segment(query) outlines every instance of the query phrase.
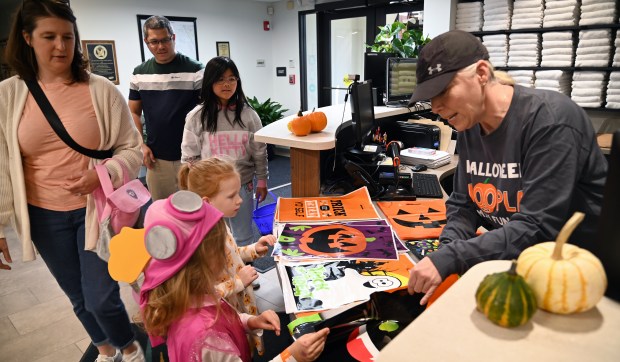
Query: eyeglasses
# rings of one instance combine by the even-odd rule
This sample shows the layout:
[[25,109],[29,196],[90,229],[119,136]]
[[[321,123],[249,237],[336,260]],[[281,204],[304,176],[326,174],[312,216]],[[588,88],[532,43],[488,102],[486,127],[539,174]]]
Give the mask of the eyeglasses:
[[166,37],[168,38],[159,39],[155,39],[147,41],[147,44],[152,47],[156,47],[160,45],[160,44],[165,46],[165,45],[169,44],[172,40],[172,37]]
[[220,78],[216,81],[215,82],[216,85],[232,84],[236,84],[239,79],[240,78],[234,77],[230,77],[226,78]]

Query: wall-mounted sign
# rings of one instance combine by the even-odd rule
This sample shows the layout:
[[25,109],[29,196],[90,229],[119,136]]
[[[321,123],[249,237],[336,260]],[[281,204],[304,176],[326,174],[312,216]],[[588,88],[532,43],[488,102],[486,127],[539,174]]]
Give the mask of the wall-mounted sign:
[[276,67],[276,73],[278,77],[285,77],[286,75],[286,67]]
[[117,60],[115,50],[115,45],[113,40],[82,40],[82,50],[88,59],[90,67],[90,71],[95,74],[105,77],[112,82],[117,85],[119,84]]
[[217,55],[222,57],[226,57],[230,58],[230,46],[229,42],[216,42],[217,54]]

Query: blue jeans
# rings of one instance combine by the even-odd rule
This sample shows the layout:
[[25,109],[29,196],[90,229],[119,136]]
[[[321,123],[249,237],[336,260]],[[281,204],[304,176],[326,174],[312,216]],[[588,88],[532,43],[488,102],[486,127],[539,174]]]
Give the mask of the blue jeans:
[[254,243],[253,221],[252,217],[254,208],[254,201],[253,197],[254,191],[251,187],[252,183],[249,183],[241,186],[240,195],[243,201],[237,214],[234,218],[229,218],[227,219],[235,240],[238,246],[246,246]]
[[111,278],[108,272],[107,263],[102,260],[93,252],[84,250],[85,244],[85,208],[69,211],[54,211],[28,205],[32,240],[51,273],[72,303],[74,312],[88,333],[94,345],[110,344],[119,349],[127,348],[135,339],[128,316],[120,296],[118,283]]

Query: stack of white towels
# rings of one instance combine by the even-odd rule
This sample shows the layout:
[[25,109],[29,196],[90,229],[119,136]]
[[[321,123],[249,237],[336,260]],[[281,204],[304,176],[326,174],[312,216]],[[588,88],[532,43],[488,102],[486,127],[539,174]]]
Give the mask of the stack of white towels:
[[489,54],[489,61],[496,67],[505,67],[507,63],[508,46],[507,35],[503,34],[498,34],[496,35],[484,35],[482,38],[482,42],[485,46]]
[[514,79],[515,83],[521,85],[525,87],[532,88],[534,85],[534,70],[510,70],[506,72]]
[[541,45],[542,49],[541,54],[541,60],[540,67],[571,67],[573,64],[574,51],[573,50],[573,37],[572,32],[548,32],[542,34],[542,41]]
[[461,30],[469,32],[480,31],[482,27],[483,20],[482,5],[482,1],[477,2],[459,3],[458,2],[456,12],[456,22],[455,27],[457,30]]
[[614,54],[612,66],[616,67],[620,66],[620,31],[619,29],[616,33],[614,48],[615,48],[615,54]]
[[509,35],[508,67],[534,67],[538,66],[540,53],[540,44],[537,33],[514,33]]
[[542,0],[515,0],[513,9],[513,13],[511,23],[511,28],[514,29],[535,28],[539,28],[542,26],[543,10],[544,8]]
[[485,0],[483,7],[483,17],[484,15],[483,31],[504,30],[510,29],[513,1],[511,0]]
[[616,17],[616,7],[615,0],[582,0],[581,11],[581,18],[579,22],[579,26],[597,24],[610,24],[615,23]]
[[611,53],[611,29],[602,29],[600,30],[584,30],[579,32],[579,40],[577,46],[575,64],[576,67],[606,67],[608,66]]
[[556,91],[564,94],[570,97],[571,93],[571,83],[572,73],[570,72],[559,70],[547,70],[543,71],[536,71],[535,78],[535,88],[540,89],[546,89]]
[[579,17],[579,5],[578,0],[546,0],[543,21],[543,27],[577,26]]
[[604,85],[605,77],[606,73],[601,71],[576,71],[573,75],[572,89],[571,94],[571,99],[581,107],[600,108],[602,103],[602,92]]
[[616,71],[617,72],[611,72],[607,89],[606,108],[620,109],[620,72]]

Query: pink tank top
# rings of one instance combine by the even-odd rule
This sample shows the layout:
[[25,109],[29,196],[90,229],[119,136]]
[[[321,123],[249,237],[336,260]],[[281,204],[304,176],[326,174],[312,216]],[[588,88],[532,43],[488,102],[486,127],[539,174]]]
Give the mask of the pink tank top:
[[227,303],[222,301],[221,305],[222,309],[216,321],[217,309],[215,305],[204,306],[199,309],[191,309],[178,321],[172,324],[168,332],[167,345],[170,362],[202,362],[202,349],[205,348],[235,355],[245,362],[251,362],[250,350],[246,334],[241,321],[236,311]]

